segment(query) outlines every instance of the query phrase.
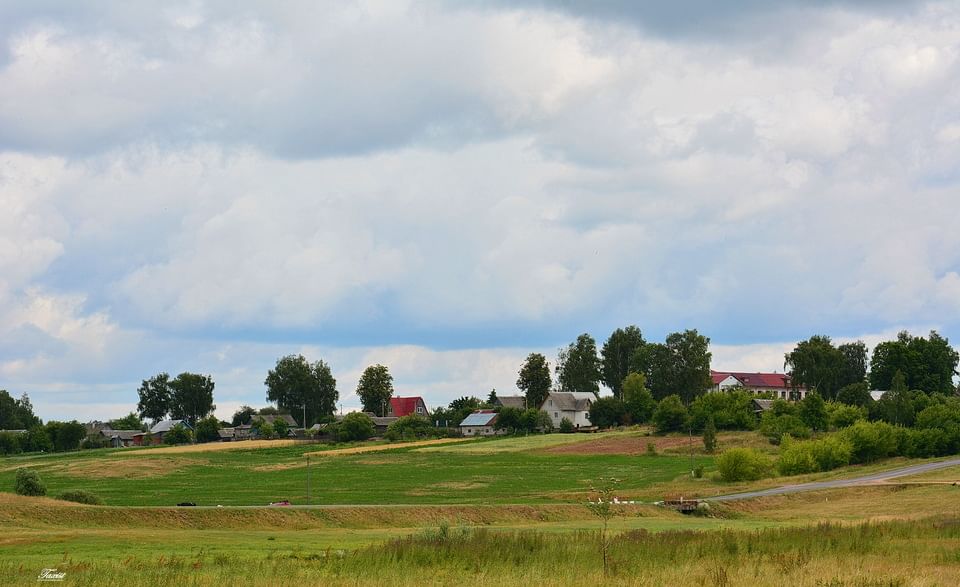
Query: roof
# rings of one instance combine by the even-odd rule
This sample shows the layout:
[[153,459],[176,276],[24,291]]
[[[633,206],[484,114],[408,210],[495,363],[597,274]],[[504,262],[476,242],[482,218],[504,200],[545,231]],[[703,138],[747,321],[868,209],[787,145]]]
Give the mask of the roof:
[[167,432],[178,425],[181,425],[189,429],[193,429],[185,420],[162,420],[154,425],[150,430],[150,434],[154,434]]
[[275,415],[270,414],[266,415],[255,415],[251,416],[251,420],[262,419],[266,423],[274,424],[278,420],[283,420],[290,427],[296,427],[297,424],[294,418],[289,414],[285,414]]
[[421,396],[413,396],[411,397],[394,397],[390,398],[391,409],[395,417],[399,417],[416,414],[416,408],[419,403],[423,404],[425,411],[427,406]]
[[[397,416],[385,416],[381,417],[369,412],[362,412],[365,414],[372,420],[375,426],[384,427],[388,426],[399,419]],[[342,415],[336,415],[335,420],[340,421],[346,416]],[[317,429],[316,423],[311,429]]]
[[764,399],[752,399],[755,410],[760,412],[765,411],[771,410],[773,406],[774,400]]
[[131,440],[136,436],[145,434],[140,430],[124,430],[100,429],[100,434],[106,437],[111,438],[117,437],[123,440]]
[[497,413],[491,410],[479,410],[470,414],[460,423],[460,427],[469,426],[489,426],[493,424],[497,417]]
[[550,400],[554,401],[554,407],[564,411],[588,411],[592,402],[596,400],[596,396],[592,393],[588,392],[550,392],[544,402],[544,406]]
[[746,387],[780,388],[785,389],[792,389],[789,375],[781,373],[767,373],[729,372],[715,371],[711,370],[711,378],[714,384],[718,384],[729,376],[733,376],[737,379]]
[[234,428],[222,428],[218,430],[218,434],[220,438],[235,438],[235,432]]
[[526,398],[522,395],[518,395],[514,396],[497,396],[497,403],[501,406],[522,409],[526,409]]
[[871,397],[874,401],[878,401],[888,392],[885,390],[872,390],[869,392]]

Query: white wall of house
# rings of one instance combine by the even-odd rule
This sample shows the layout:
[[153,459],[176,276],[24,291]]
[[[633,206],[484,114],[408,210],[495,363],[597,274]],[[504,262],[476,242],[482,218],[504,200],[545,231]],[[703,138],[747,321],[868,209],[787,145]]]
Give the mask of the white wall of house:
[[491,436],[500,433],[491,426],[461,426],[461,433],[465,436]]

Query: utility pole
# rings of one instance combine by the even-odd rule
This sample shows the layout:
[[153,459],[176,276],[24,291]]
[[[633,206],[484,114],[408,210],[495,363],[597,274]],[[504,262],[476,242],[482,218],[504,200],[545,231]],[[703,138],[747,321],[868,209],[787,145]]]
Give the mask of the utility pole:
[[694,450],[693,446],[692,425],[692,421],[689,427],[690,451],[690,465],[691,475],[693,475],[694,467]]
[[307,463],[307,503],[309,506],[312,502],[311,498],[310,475],[310,458],[309,454],[306,455]]

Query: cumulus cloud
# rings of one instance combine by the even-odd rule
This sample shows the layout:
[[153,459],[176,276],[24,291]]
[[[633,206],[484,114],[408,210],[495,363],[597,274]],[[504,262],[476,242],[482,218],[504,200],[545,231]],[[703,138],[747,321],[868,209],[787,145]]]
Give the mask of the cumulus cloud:
[[960,253],[956,208],[960,127],[960,14],[952,4],[931,2],[690,2],[659,6],[623,2],[502,5],[434,2],[333,4],[190,2],[148,6],[114,2],[87,6],[9,3],[0,7],[0,301],[0,376],[22,388],[47,393],[120,393],[157,370],[216,371],[227,405],[262,395],[262,377],[275,357],[300,347],[341,358],[349,381],[380,353],[396,363],[404,388],[441,397],[509,385],[525,349],[554,349],[584,331],[603,333],[636,322],[650,338],[694,326],[713,338],[724,368],[775,368],[784,344],[820,331],[842,337],[920,323],[957,329]]

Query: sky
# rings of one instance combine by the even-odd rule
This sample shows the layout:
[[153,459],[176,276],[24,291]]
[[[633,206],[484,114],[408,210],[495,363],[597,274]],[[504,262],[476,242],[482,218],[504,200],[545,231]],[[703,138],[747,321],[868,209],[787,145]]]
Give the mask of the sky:
[[585,331],[602,342],[614,328],[635,323],[650,341],[692,327],[711,338],[714,368],[741,370],[783,370],[783,353],[815,333],[875,344],[904,328],[921,335],[934,328],[956,343],[960,338],[960,9],[956,2],[750,0],[445,2],[439,0],[336,2],[171,1],[154,3],[21,1],[0,2],[0,389],[29,396],[43,419],[108,419],[135,409],[139,382],[161,371],[212,374],[218,415],[226,419],[240,404],[265,405],[264,377],[279,357],[298,353],[331,365],[345,411],[359,406],[355,385],[367,364],[388,365],[400,395],[422,395],[431,408],[463,395],[509,394],[528,352],[555,353]]

